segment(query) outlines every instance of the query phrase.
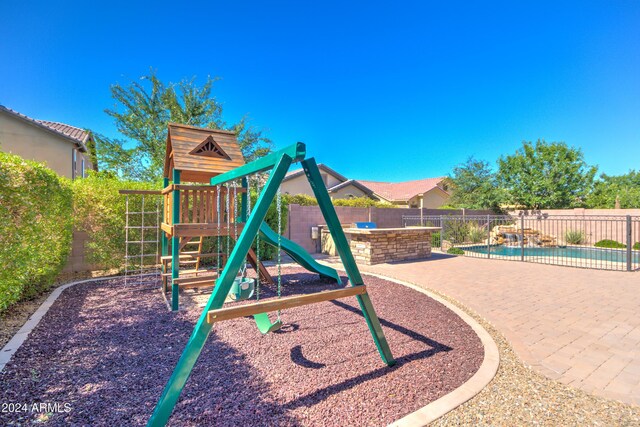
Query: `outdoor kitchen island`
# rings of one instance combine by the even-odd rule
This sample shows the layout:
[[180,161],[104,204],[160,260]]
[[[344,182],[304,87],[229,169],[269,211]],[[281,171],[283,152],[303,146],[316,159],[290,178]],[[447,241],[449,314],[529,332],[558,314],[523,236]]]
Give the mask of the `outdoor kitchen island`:
[[431,237],[433,232],[439,231],[441,227],[410,227],[408,228],[347,228],[343,230],[350,241],[350,247],[356,262],[371,265],[396,261],[412,260],[426,258],[431,255]]

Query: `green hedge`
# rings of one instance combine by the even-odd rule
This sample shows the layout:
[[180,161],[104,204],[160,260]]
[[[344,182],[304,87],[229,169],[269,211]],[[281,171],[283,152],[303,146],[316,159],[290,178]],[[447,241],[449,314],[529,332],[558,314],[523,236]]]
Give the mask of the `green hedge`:
[[0,312],[16,302],[36,295],[49,287],[63,268],[70,252],[72,235],[72,193],[69,181],[61,177],[40,163],[25,160],[18,156],[0,152],[0,262],[2,266],[0,270]]
[[[332,199],[334,206],[363,207],[395,208],[393,204],[378,201],[365,197],[356,197],[358,198],[344,199]],[[301,194],[291,195],[287,194],[282,196],[283,203],[287,205],[294,204],[305,206],[317,206],[318,204],[317,200],[313,197],[305,194]]]
[[[73,181],[72,185],[74,200],[74,218],[76,230],[87,232],[89,239],[87,244],[88,252],[88,261],[100,268],[123,268],[125,252],[125,197],[118,192],[122,189],[133,189],[142,190],[161,189],[161,184],[144,183],[119,179],[107,173],[90,171],[86,178]],[[137,196],[129,196],[129,212],[141,212],[141,198]],[[154,211],[156,206],[150,206],[157,197],[145,197],[145,211]],[[132,216],[130,226],[139,226],[141,215]],[[130,240],[137,240],[139,230],[131,230]],[[131,254],[137,254],[138,245],[130,245]],[[152,243],[153,248],[145,248],[145,254],[155,250],[156,244]],[[157,218],[147,218],[155,222]],[[153,239],[145,237],[149,240],[156,240],[154,234]]]

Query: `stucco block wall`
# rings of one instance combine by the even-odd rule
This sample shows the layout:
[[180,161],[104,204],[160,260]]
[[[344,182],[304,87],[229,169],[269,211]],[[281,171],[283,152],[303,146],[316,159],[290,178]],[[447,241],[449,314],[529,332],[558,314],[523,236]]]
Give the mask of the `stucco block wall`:
[[[289,220],[287,229],[288,233],[287,237],[300,245],[306,250],[311,253],[318,253],[319,244],[315,240],[311,238],[311,227],[326,224],[326,223],[318,206],[309,206],[289,205]],[[368,221],[369,215],[369,208],[361,208],[343,207],[339,206],[334,208],[341,223],[345,224],[363,221]]]
[[[320,225],[325,225],[326,223],[318,206],[301,206],[293,204],[289,206],[287,233],[286,237],[301,245],[306,250],[311,253],[320,252],[320,243],[311,238],[311,228]],[[420,209],[384,208],[361,208],[337,206],[336,211],[341,224],[349,224],[357,222],[375,222],[378,228],[395,228],[404,226],[402,219],[403,215],[420,215]],[[461,210],[423,209],[423,215],[461,215]],[[467,210],[467,214],[487,214],[491,211],[473,211]]]
[[99,266],[89,264],[87,256],[88,254],[86,245],[89,240],[87,232],[73,231],[72,249],[70,255],[62,272],[85,272],[100,269]]

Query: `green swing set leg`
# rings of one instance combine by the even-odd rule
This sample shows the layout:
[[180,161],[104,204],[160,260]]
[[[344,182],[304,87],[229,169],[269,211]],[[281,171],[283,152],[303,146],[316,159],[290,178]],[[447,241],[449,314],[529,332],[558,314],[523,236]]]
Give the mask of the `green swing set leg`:
[[282,154],[277,161],[265,186],[235,245],[212,293],[177,364],[149,421],[147,426],[165,426],[179,398],[181,392],[199,356],[212,329],[212,324],[207,322],[207,315],[209,311],[221,308],[243,262],[247,255],[254,237],[258,232],[273,198],[292,161],[291,157],[286,154]]
[[[330,198],[314,158],[309,158],[301,162],[306,175],[328,227],[349,279],[352,286],[364,285],[363,280],[353,256]],[[389,366],[395,364],[392,354],[378,318],[368,294],[356,296],[377,348],[383,361]]]
[[[171,299],[172,311],[178,311],[179,307],[179,285],[173,281],[179,277],[179,256],[180,246],[179,237],[173,236],[172,239],[172,297]],[[180,222],[180,191],[176,189],[173,193],[173,200],[172,223],[176,224]],[[180,170],[173,169],[173,184],[180,184],[180,177],[181,175]]]

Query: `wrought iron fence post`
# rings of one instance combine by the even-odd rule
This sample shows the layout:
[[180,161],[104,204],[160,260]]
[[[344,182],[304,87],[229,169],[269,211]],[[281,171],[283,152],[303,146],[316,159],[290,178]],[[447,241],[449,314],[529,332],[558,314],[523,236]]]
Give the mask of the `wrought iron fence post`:
[[441,252],[444,252],[444,236],[445,224],[444,217],[442,214],[440,217],[441,227],[440,236],[440,240]]
[[490,258],[491,244],[491,231],[490,220],[490,216],[488,213],[487,218],[487,257]]
[[520,235],[521,255],[521,261],[524,261],[525,259],[524,237],[524,213],[522,213],[521,216],[521,230]]
[[631,216],[627,214],[626,219],[626,253],[627,271],[632,271],[632,225]]

